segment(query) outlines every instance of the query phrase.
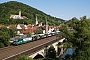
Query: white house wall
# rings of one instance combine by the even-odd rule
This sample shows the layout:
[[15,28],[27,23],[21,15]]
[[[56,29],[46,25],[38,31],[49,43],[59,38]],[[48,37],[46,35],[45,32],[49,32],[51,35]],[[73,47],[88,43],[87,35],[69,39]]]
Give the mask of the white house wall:
[[17,28],[18,29],[22,29],[18,23]]

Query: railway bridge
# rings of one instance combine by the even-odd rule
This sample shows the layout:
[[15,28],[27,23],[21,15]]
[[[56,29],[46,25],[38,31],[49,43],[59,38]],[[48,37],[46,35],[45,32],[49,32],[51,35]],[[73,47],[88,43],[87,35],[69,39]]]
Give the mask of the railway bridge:
[[51,36],[53,37],[50,37],[42,39],[35,41],[24,44],[16,46],[11,46],[6,48],[0,49],[0,60],[13,60],[17,57],[18,57],[23,54],[24,55],[28,55],[29,57],[36,58],[34,57],[38,55],[38,54],[42,56],[43,57],[45,57],[47,50],[50,46],[50,44],[51,46],[52,44],[57,52],[57,46],[56,45],[60,42],[64,40],[64,37],[63,39],[55,36]]

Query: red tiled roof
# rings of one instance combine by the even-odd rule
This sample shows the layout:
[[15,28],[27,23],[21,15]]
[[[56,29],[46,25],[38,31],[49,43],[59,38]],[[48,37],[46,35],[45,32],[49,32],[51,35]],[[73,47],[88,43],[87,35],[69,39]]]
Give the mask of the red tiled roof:
[[32,27],[32,25],[30,24],[28,24],[27,27]]
[[54,26],[48,26],[48,28],[54,28]]
[[19,24],[22,29],[26,29],[25,28],[24,24]]
[[32,28],[33,27],[28,27],[28,29],[26,29],[22,32],[25,34],[29,32],[32,33],[39,28],[39,26],[35,26]]
[[[29,32],[32,33],[36,30],[40,28],[45,30],[45,26],[32,26],[30,23],[28,26],[27,24],[27,29],[23,29],[23,33],[25,34]],[[48,26],[48,28],[60,29],[59,28],[61,27],[59,26]],[[25,24],[20,24],[21,27],[25,28],[24,25]]]

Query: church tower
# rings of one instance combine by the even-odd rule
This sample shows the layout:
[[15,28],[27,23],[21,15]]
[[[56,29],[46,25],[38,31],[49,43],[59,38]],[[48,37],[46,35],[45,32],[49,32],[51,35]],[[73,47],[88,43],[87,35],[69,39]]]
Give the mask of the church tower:
[[45,25],[46,30],[45,30],[47,34],[48,32],[48,23],[46,18],[46,27]]
[[21,11],[19,11],[19,15],[21,18]]
[[37,15],[36,17],[36,26],[38,24]]

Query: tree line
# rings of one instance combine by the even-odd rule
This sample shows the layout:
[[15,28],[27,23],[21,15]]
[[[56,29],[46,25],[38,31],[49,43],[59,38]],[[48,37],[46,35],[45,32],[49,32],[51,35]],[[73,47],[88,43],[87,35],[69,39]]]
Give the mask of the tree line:
[[[46,20],[47,18],[49,25],[58,25],[63,22],[64,22],[64,20],[59,18],[53,17],[47,14],[46,14],[43,12],[39,10],[28,5],[24,4],[20,2],[14,1],[10,1],[8,2],[7,2],[0,4],[0,24],[8,25],[15,24],[23,24],[21,23],[28,24],[34,24],[35,22],[36,15],[37,15],[39,23],[42,22],[44,26]],[[22,14],[20,15],[25,16],[29,19],[10,19],[10,15],[13,14],[18,15],[18,13],[20,10]]]
[[75,17],[68,21],[60,28],[61,34],[60,33],[61,36],[66,38],[67,39],[67,43],[69,44],[66,44],[73,47],[71,48],[75,48],[75,50],[73,54],[74,55],[67,55],[67,56],[66,60],[90,60],[90,19],[85,16],[81,17],[80,19],[78,19]]
[[3,27],[1,28],[0,29],[0,48],[1,48],[5,47],[10,46],[11,43],[9,42],[11,37],[12,37],[16,36],[16,32],[15,27],[14,27],[10,29],[6,28],[8,27]]

